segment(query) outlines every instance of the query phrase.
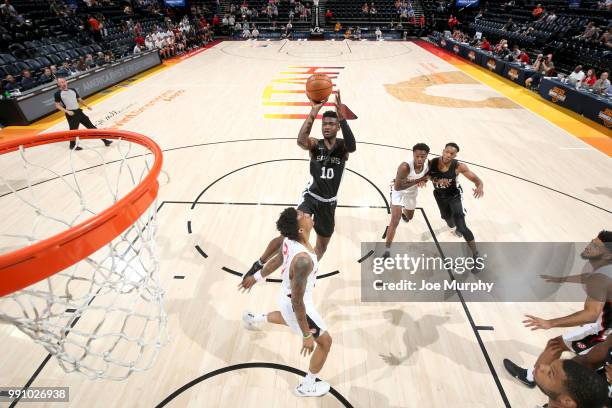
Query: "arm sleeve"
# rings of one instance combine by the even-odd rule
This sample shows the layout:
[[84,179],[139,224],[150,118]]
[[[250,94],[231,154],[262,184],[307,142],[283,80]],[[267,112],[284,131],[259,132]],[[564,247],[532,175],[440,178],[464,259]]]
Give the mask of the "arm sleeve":
[[355,152],[356,150],[356,141],[351,129],[346,120],[342,120],[341,122],[340,120],[340,125],[345,143],[346,148],[349,153]]
[[54,101],[58,103],[62,103],[62,101],[60,91],[56,91],[58,92],[55,92],[54,97]]

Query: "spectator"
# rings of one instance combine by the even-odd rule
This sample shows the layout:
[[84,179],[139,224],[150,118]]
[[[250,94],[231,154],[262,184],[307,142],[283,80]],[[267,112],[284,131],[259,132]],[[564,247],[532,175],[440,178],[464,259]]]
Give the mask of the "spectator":
[[374,5],[373,3],[372,6],[370,8],[370,15],[373,16],[377,14],[377,10]]
[[97,66],[103,66],[105,63],[105,57],[103,52],[98,52],[96,57],[95,62]]
[[553,10],[551,13],[550,12],[546,18],[546,23],[553,23],[556,19],[557,17]]
[[4,87],[4,91],[8,91],[11,92],[19,89],[20,87],[15,78],[11,75],[7,75],[5,78],[6,83],[5,83]]
[[18,14],[15,8],[11,5],[10,0],[5,0],[3,4],[1,5],[0,6],[0,11],[10,16],[15,16]]
[[585,73],[582,70],[582,65],[577,65],[573,72],[568,76],[568,83],[572,85],[580,84],[585,77]]
[[448,25],[451,31],[459,24],[459,20],[451,14],[448,20]]
[[361,30],[359,26],[358,25],[354,33],[354,40],[361,40]]
[[497,54],[501,53],[502,49],[503,50],[505,44],[507,47],[507,40],[505,39],[501,39],[499,43],[494,47],[494,52]]
[[213,27],[216,27],[220,25],[221,21],[218,15],[214,15],[213,20],[212,18],[212,23]]
[[230,15],[228,19],[228,24],[232,29],[235,25],[235,19],[233,15]]
[[504,43],[500,49],[497,53],[498,57],[506,61],[510,60],[512,55],[507,43]]
[[530,58],[528,54],[525,49],[522,49],[519,57],[519,61],[523,64],[527,64],[527,65],[531,63]]
[[522,31],[521,34],[525,36],[531,36],[534,34],[532,34],[535,30],[535,28],[533,27],[528,27]]
[[227,27],[229,25],[229,21],[227,17],[227,15],[225,15],[222,20],[221,23],[221,24],[223,27]]
[[382,40],[382,33],[379,27],[376,27],[375,36],[376,34],[376,40],[378,41]]
[[590,21],[585,28],[585,31],[580,35],[576,37],[576,38],[584,40],[589,40],[597,38],[598,31],[594,24],[594,22]]
[[39,84],[44,84],[52,82],[55,80],[50,68],[49,69],[48,67],[43,69],[43,73],[42,74],[39,78],[38,80]]
[[603,72],[600,76],[600,77],[594,84],[592,88],[593,92],[596,94],[601,94],[601,95],[605,94],[611,83],[610,82],[608,78],[609,74],[608,72]]
[[526,80],[525,83],[526,87],[533,88],[537,88],[543,76],[552,76],[554,72],[554,65],[552,61],[552,54],[548,54],[546,58],[541,54],[539,54],[534,65],[534,69],[536,73]]
[[480,45],[480,48],[483,50],[491,52],[491,46],[489,42],[486,37],[482,37],[482,41]]
[[28,69],[24,69],[22,72],[22,79],[20,85],[23,91],[33,88],[37,85],[37,81],[32,77],[31,73]]
[[56,65],[51,65],[49,68],[53,77],[55,78],[53,79],[57,79],[57,69]]
[[325,15],[326,19],[327,19],[331,20],[333,17],[333,12],[329,9],[328,8]]
[[544,10],[541,5],[542,4],[537,4],[536,8],[532,11],[532,15],[536,20],[541,16],[544,11]]
[[151,50],[155,48],[155,45],[151,35],[149,33],[145,38],[145,47],[147,50]]
[[110,50],[108,50],[104,56],[104,58],[105,64],[109,64],[113,62],[115,59],[115,57],[112,51]]
[[85,63],[88,69],[91,69],[96,67],[93,57],[91,54],[86,54],[85,61]]
[[515,25],[512,20],[511,16],[502,28],[502,31],[515,31]]
[[80,57],[75,69],[78,73],[87,71],[88,68],[85,63],[85,59],[84,57]]
[[334,30],[336,34],[336,39],[339,39],[339,34],[342,27],[341,23],[338,20],[335,25]]
[[518,45],[515,44],[513,47],[511,54],[511,60],[517,62],[521,61],[520,60],[521,50],[520,50]]
[[89,15],[87,21],[96,41],[101,41],[102,38],[101,33],[101,27],[99,22],[94,16],[90,15]]
[[592,68],[588,70],[586,75],[581,82],[581,87],[584,87],[589,88],[593,87],[597,80],[597,77],[594,69]]
[[246,25],[242,33],[242,38],[245,39],[250,39],[251,35],[251,32],[250,32],[248,27]]
[[258,38],[260,34],[258,30],[254,25],[251,33],[251,37],[254,39],[258,39]]
[[607,31],[603,33],[599,39],[599,42],[608,47],[608,48],[612,48],[612,27],[609,27]]
[[0,16],[1,16],[8,21],[13,21],[20,25],[22,25],[25,21],[23,17],[17,12],[15,8],[11,5],[10,0],[4,0],[4,3],[0,7]]
[[425,19],[424,15],[421,15],[419,18],[419,25],[422,30],[425,26]]
[[361,10],[362,10],[362,14],[365,16],[368,16],[369,14],[369,6],[367,2],[365,3],[364,3]]
[[145,39],[141,36],[143,35],[139,35],[134,38],[135,43],[139,45],[142,49],[143,48],[145,44]]
[[76,74],[76,70],[72,67],[70,60],[66,59],[63,63],[61,67],[58,69],[57,74],[58,77],[68,77],[73,75]]
[[135,45],[133,49],[133,54],[140,54],[142,51],[141,46],[140,48],[139,44],[135,44]]

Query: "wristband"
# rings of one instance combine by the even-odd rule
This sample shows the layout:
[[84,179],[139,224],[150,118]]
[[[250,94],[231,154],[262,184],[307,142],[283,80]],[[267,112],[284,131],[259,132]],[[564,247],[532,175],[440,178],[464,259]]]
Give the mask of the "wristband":
[[253,275],[256,281],[257,282],[258,282],[264,279],[261,273],[261,271],[256,272],[254,275]]
[[303,338],[304,340],[308,339],[313,336],[312,333],[307,334],[309,335],[304,335]]

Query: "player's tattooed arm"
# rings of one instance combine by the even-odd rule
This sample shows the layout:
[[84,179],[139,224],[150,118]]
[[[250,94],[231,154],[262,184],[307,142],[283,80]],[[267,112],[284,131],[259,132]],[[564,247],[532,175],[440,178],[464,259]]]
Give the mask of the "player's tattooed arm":
[[416,180],[408,180],[409,171],[409,167],[407,163],[403,161],[398,168],[395,180],[394,181],[394,189],[397,191],[403,190],[423,182],[427,180],[426,176]]
[[311,130],[318,113],[327,100],[327,99],[321,102],[315,102],[311,100],[312,106],[311,111],[300,129],[297,140],[297,143],[302,149],[310,151],[319,141],[315,138],[310,137]]
[[300,254],[295,257],[292,265],[291,292],[291,300],[293,309],[298,323],[303,334],[308,336],[309,330],[304,301],[304,294],[306,289],[307,279],[313,268],[313,262],[306,254]]
[[459,163],[457,167],[457,173],[462,174],[469,180],[473,182],[476,187],[473,191],[475,198],[479,198],[483,196],[484,192],[483,188],[484,188],[482,180],[474,173],[468,168],[468,166],[463,163]]
[[271,274],[281,266],[283,262],[282,245],[280,245],[278,250],[276,254],[274,254],[272,258],[266,262],[261,272],[262,277],[266,277]]

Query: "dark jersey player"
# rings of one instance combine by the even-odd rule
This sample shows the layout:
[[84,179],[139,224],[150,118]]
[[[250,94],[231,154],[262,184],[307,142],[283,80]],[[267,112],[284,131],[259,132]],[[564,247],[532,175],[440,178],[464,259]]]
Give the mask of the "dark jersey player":
[[434,189],[434,196],[440,211],[442,217],[450,228],[456,228],[456,233],[463,236],[467,243],[474,257],[476,257],[478,253],[473,233],[467,226],[465,220],[465,215],[462,200],[462,189],[457,180],[458,174],[463,174],[466,178],[474,183],[476,187],[473,191],[475,199],[483,196],[483,181],[475,174],[463,163],[455,159],[460,148],[456,143],[447,143],[440,157],[431,160],[430,165],[429,176],[432,182]]
[[[336,95],[336,111],[326,111],[322,116],[322,130],[323,140],[310,137],[311,130],[318,113],[327,100],[320,102],[312,102],[311,112],[303,124],[298,134],[297,143],[301,148],[308,151],[310,155],[310,171],[311,179],[302,194],[297,208],[299,212],[314,217],[314,229],[317,235],[317,241],[314,249],[318,259],[322,257],[326,250],[331,237],[334,231],[337,196],[348,155],[356,150],[356,142],[353,134],[342,112],[342,105],[340,97],[340,90]],[[263,268],[264,264],[276,254],[282,243],[283,237],[279,236],[270,242],[262,256],[251,267],[244,277],[252,275]],[[337,133],[341,128],[344,139],[336,138]]]

